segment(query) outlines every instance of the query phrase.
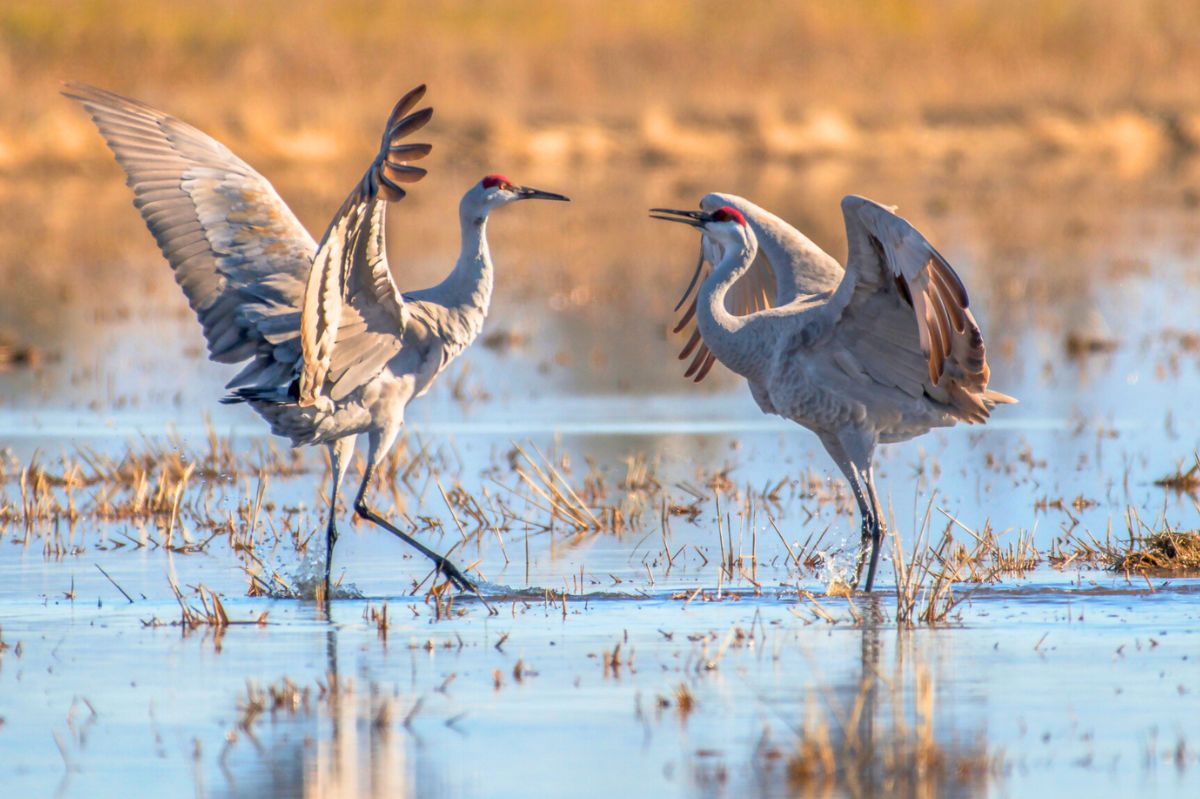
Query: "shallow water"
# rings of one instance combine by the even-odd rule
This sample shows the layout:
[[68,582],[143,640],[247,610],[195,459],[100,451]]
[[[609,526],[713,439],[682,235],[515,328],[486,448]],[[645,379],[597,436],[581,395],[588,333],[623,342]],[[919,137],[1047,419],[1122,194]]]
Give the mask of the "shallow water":
[[[825,597],[830,577],[851,567],[858,526],[830,462],[809,433],[759,413],[742,386],[724,374],[697,390],[684,381],[663,328],[691,261],[693,240],[652,229],[622,239],[618,213],[567,223],[538,253],[521,242],[553,217],[545,210],[493,223],[500,281],[490,328],[528,337],[513,347],[474,347],[411,412],[400,470],[420,453],[412,473],[375,493],[377,504],[418,536],[476,568],[493,615],[474,597],[456,597],[448,611],[425,596],[427,565],[386,534],[344,518],[334,566],[346,595],[327,614],[313,602],[248,595],[247,556],[230,545],[249,536],[264,571],[295,587],[305,575],[295,543],[322,528],[326,472],[320,452],[304,453],[298,474],[267,472],[260,512],[253,513],[267,438],[252,412],[215,404],[228,371],[201,358],[199,334],[165,268],[148,253],[138,291],[116,279],[63,301],[59,325],[5,300],[5,327],[27,330],[52,357],[36,370],[0,372],[0,442],[10,463],[0,492],[10,507],[20,503],[19,469],[35,459],[53,472],[84,451],[114,457],[153,446],[202,464],[211,428],[244,466],[189,481],[176,517],[8,523],[0,556],[0,780],[9,796],[125,796],[151,783],[160,795],[244,796],[785,795],[1041,795],[1070,787],[1094,795],[1194,795],[1200,787],[1200,579],[1129,579],[1095,567],[1039,568],[988,585],[961,584],[961,601],[943,624],[908,629],[896,624],[893,566],[884,562],[878,597]],[[955,518],[960,541],[989,524],[1006,544],[1028,535],[1044,551],[1065,535],[1124,538],[1129,518],[1195,529],[1196,502],[1153,483],[1191,460],[1200,432],[1190,405],[1200,386],[1200,359],[1183,334],[1197,335],[1196,227],[1169,181],[1096,193],[1065,219],[1062,197],[1008,185],[945,195],[877,174],[844,181],[799,167],[791,175],[733,174],[726,184],[790,215],[840,255],[836,199],[845,187],[901,204],[961,271],[987,338],[995,386],[1022,399],[983,428],[943,430],[879,453],[879,487],[907,549],[922,528],[935,539]],[[908,784],[804,780],[793,755],[822,722],[836,743],[856,733],[880,763],[895,744],[928,729],[950,764],[987,763]],[[514,471],[517,445],[552,462],[626,520],[619,532],[574,533],[549,515]],[[200,584],[220,595],[233,625],[183,630],[172,580],[195,609]],[[660,173],[648,180],[636,207],[689,201],[710,184],[689,173]],[[1064,337],[1098,313],[1118,343],[1112,352],[1068,358]],[[309,692],[308,703],[250,714],[247,683],[277,687],[285,677]],[[788,552],[820,535],[827,562],[815,573],[789,567]],[[476,497],[495,530],[449,510],[441,491]],[[590,184],[570,213],[586,216],[618,187]],[[439,238],[413,282],[453,257]],[[740,570],[719,572],[725,547],[742,558]],[[574,193],[561,175],[533,182]],[[76,489],[85,509],[102,489]],[[386,636],[370,618],[386,605]],[[205,526],[225,518],[237,535]]]

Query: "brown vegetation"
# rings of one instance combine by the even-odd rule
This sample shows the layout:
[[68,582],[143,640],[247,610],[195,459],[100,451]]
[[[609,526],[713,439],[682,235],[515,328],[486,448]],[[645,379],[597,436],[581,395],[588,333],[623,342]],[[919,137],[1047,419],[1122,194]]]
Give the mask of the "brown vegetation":
[[1112,571],[1158,575],[1194,575],[1200,572],[1200,531],[1177,531],[1165,529],[1130,541],[1127,550],[1112,553],[1108,566]]

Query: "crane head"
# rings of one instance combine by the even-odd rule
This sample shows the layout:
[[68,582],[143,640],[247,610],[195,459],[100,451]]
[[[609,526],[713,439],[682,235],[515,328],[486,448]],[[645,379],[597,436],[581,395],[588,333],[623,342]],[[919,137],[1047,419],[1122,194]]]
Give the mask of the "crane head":
[[657,208],[651,209],[651,218],[682,223],[699,229],[705,234],[702,240],[702,258],[707,257],[715,263],[721,259],[726,252],[757,248],[757,241],[743,214],[737,209],[727,205],[711,211],[702,210],[698,211]]
[[651,209],[652,218],[683,223],[707,231],[715,230],[716,226],[731,223],[737,226],[746,227],[747,221],[741,212],[730,206],[723,206],[711,212],[703,211],[677,210],[660,208]]
[[511,189],[513,185],[511,181],[505,176],[498,173],[494,173],[485,176],[480,183],[484,189],[500,188],[503,189]]
[[730,206],[723,206],[712,213],[712,221],[717,222],[733,222],[743,227],[747,226],[747,222],[743,214],[738,210]]
[[563,201],[569,201],[569,198],[563,195],[529,187],[516,185],[505,176],[497,173],[487,175],[468,192],[468,198],[474,193],[478,193],[478,199],[488,208],[495,207],[519,200],[536,199]]

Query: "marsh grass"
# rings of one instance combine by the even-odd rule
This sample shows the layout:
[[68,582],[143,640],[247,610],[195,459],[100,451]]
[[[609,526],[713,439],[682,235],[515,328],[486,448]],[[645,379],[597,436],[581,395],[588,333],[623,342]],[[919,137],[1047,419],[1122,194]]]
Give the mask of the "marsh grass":
[[[513,442],[509,450],[497,449],[479,474],[465,474],[463,457],[450,444],[434,447],[418,436],[406,438],[385,471],[396,507],[391,516],[417,536],[450,540],[442,548],[483,579],[484,547],[495,547],[507,567],[524,550],[526,583],[530,583],[531,538],[552,561],[598,537],[635,535],[646,590],[671,578],[670,597],[684,602],[737,601],[775,589],[793,593],[811,576],[827,583],[822,599],[800,590],[805,623],[864,623],[845,574],[843,553],[829,538],[840,522],[810,524],[821,513],[844,514],[844,497],[835,484],[809,473],[752,486],[736,480],[737,463],[697,466],[688,480],[661,480],[658,463],[640,452],[601,461],[560,449]],[[325,514],[320,500],[317,523],[304,507],[279,507],[271,500],[271,478],[286,480],[309,470],[303,454],[261,445],[242,447],[210,430],[203,443],[189,445],[174,436],[133,442],[116,456],[82,448],[50,460],[38,452],[24,460],[0,453],[0,525],[14,543],[39,546],[48,560],[129,547],[171,555],[223,552],[246,574],[246,595],[325,600],[314,582],[323,564],[323,551],[309,551]],[[895,582],[890,620],[901,627],[950,624],[974,587],[1028,574],[1046,563],[1060,570],[1076,565],[1142,574],[1187,574],[1200,570],[1199,534],[1176,531],[1167,520],[1148,526],[1133,507],[1126,510],[1127,541],[1115,539],[1111,529],[1100,539],[1076,522],[1042,552],[1032,531],[996,532],[988,520],[977,530],[943,510],[947,523],[940,533],[933,527],[934,494],[913,536],[898,536],[893,520],[889,555]],[[466,612],[431,570],[411,586],[414,596],[422,591],[434,620],[454,618]],[[198,607],[180,601],[182,625],[219,627],[229,623],[218,596],[200,590]],[[602,578],[582,568],[562,577],[562,587],[544,590],[564,614]],[[291,573],[277,561],[281,547],[300,556],[299,572]],[[86,521],[107,525],[96,541],[88,541]],[[385,615],[370,618],[384,637],[389,623]],[[799,524],[805,537],[792,540],[785,529]],[[679,541],[673,525],[690,526]],[[692,585],[679,587],[680,572]],[[339,584],[343,596],[358,595]]]
[[1123,551],[1112,551],[1108,557],[1108,569],[1116,572],[1158,575],[1200,575],[1200,531],[1177,531],[1168,528],[1130,539]]
[[1155,480],[1155,484],[1181,494],[1196,495],[1200,490],[1200,452],[1194,456],[1194,463],[1186,471],[1181,464],[1174,473]]
[[[208,497],[216,486],[236,484],[237,480],[254,474],[260,481],[268,475],[293,476],[305,471],[303,451],[279,449],[271,442],[237,455],[230,440],[217,435],[210,427],[206,448],[194,448],[173,435],[159,441],[148,439],[128,446],[120,457],[113,457],[83,446],[46,464],[41,453],[35,451],[26,465],[10,460],[0,463],[0,524],[21,524],[27,527],[38,521],[61,519],[73,522],[85,516],[103,520],[145,519],[165,515],[172,516],[172,525],[166,529],[168,536],[179,514],[183,500],[193,484],[202,484]],[[197,515],[216,523],[214,512]],[[18,497],[7,495],[14,482]]]
[[901,626],[913,626],[917,624],[934,625],[948,621],[953,610],[964,598],[962,592],[955,591],[956,572],[945,567],[945,551],[951,540],[945,537],[937,548],[929,548],[927,542],[928,520],[913,543],[912,553],[906,557],[901,538],[893,531],[891,535],[893,572],[896,580],[894,622]]
[[516,458],[512,460],[515,473],[529,490],[542,501],[541,508],[550,514],[551,518],[564,524],[570,529],[578,531],[592,531],[613,530],[620,523],[614,514],[602,512],[599,517],[571,485],[561,470],[536,447],[529,445],[534,452],[532,456],[520,445],[514,443]]
[[1073,566],[1088,567],[1103,567],[1109,571],[1131,575],[1192,576],[1200,573],[1200,531],[1179,530],[1166,518],[1166,512],[1152,521],[1145,521],[1136,507],[1127,506],[1124,513],[1125,533],[1123,537],[1114,534],[1111,522],[1102,539],[1077,525],[1052,542],[1045,559],[1055,568],[1061,571]]
[[[941,542],[934,548],[933,555],[955,582],[978,583],[993,583],[1005,577],[1023,577],[1042,563],[1046,558],[1037,548],[1032,531],[1017,530],[1014,539],[1004,543],[986,519],[982,530],[972,529],[944,510],[938,509],[952,523],[944,530]],[[968,543],[957,540],[952,534],[955,527],[971,537]]]
[[[264,714],[269,714],[272,719],[280,717],[308,716],[315,712],[329,713],[337,702],[354,696],[354,685],[352,680],[340,677],[331,671],[312,685],[300,685],[287,675],[265,686],[254,680],[247,680],[244,695],[238,698],[236,705],[238,718],[235,728],[253,739],[255,726]],[[236,742],[236,734],[231,734],[227,741],[231,745]]]

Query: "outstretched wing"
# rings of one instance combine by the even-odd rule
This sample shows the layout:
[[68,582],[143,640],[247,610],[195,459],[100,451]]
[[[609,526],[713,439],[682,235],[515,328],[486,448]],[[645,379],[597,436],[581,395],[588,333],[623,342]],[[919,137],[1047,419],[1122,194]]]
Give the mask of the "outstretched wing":
[[840,315],[839,332],[860,365],[874,380],[899,387],[917,397],[923,392],[951,406],[963,420],[982,421],[995,403],[1015,401],[1007,396],[987,389],[989,371],[982,334],[970,311],[967,290],[951,266],[913,226],[886,207],[852,194],[842,200],[849,247],[845,277],[827,306],[834,317]]
[[426,93],[423,84],[409,92],[397,103],[389,117],[379,153],[333,219],[317,251],[306,285],[300,325],[304,362],[300,383],[300,405],[314,405],[320,395],[338,401],[374,377],[401,349],[405,323],[404,301],[391,277],[386,256],[385,231],[387,202],[401,200],[406,194],[400,184],[419,181],[427,172],[406,162],[429,154],[430,144],[404,144],[401,139],[423,127],[433,114],[430,108],[409,113]]
[[66,83],[62,94],[83,104],[124,170],[135,195],[134,203],[174,271],[175,277],[202,325],[212,361],[235,363],[254,358],[228,386],[280,384],[289,380],[300,353],[298,337],[300,301],[316,244],[267,180],[221,144],[195,128],[138,101],[80,83]]

